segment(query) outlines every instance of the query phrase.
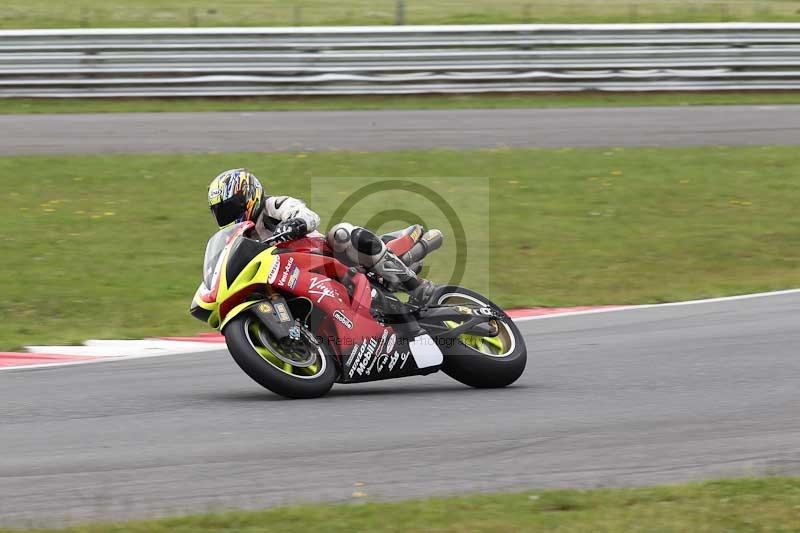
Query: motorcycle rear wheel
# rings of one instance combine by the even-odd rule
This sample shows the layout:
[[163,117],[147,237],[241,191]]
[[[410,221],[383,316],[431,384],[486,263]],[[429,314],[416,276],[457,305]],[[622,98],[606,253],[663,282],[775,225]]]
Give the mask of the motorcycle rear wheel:
[[234,319],[225,327],[224,334],[230,354],[242,370],[252,379],[272,392],[287,398],[300,399],[315,398],[325,395],[332,387],[338,374],[330,348],[325,342],[313,343],[304,335],[300,338],[304,348],[299,348],[294,352],[281,348],[257,317],[248,312]]
[[[460,382],[475,388],[498,388],[507,386],[515,382],[522,374],[525,368],[527,359],[527,350],[524,338],[514,322],[500,307],[475,291],[454,285],[444,285],[437,288],[429,301],[435,305],[479,305],[488,306],[502,313],[504,318],[498,321],[499,334],[494,337],[484,337],[462,334],[453,343],[443,343],[444,360],[442,369],[446,374]],[[447,324],[451,329],[459,324]]]

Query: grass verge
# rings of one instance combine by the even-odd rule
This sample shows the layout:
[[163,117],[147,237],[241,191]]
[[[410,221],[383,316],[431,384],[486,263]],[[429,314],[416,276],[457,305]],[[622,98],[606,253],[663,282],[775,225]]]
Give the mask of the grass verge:
[[[499,303],[510,306],[661,302],[800,286],[800,215],[795,202],[800,196],[800,164],[796,147],[767,146],[740,148],[497,149],[470,151],[420,151],[377,153],[320,153],[0,157],[0,178],[5,186],[0,193],[0,243],[4,256],[0,266],[4,297],[0,303],[0,350],[32,343],[77,342],[90,338],[138,338],[149,335],[191,333],[204,328],[185,312],[199,280],[204,243],[215,228],[204,203],[209,178],[225,168],[247,166],[263,178],[270,191],[330,201],[312,203],[312,207],[328,214],[359,181],[334,179],[357,176],[422,178],[456,206],[459,217],[474,223],[480,207],[489,210],[484,222],[468,236],[473,251],[486,253],[487,267],[468,272],[464,284],[487,288]],[[388,201],[392,208],[413,210],[420,200],[412,195],[396,195]],[[445,248],[436,261],[452,258],[452,248]],[[488,181],[459,179],[471,176],[488,177]],[[362,215],[352,214],[352,222],[366,222]]]
[[118,112],[198,112],[221,111],[291,111],[314,110],[447,109],[544,108],[575,107],[721,105],[765,105],[800,104],[800,91],[740,92],[615,93],[611,92],[483,94],[475,95],[416,95],[341,97],[334,96],[293,98],[289,97],[141,99],[38,99],[22,98],[0,99],[0,114],[89,113]]
[[[354,531],[391,532],[409,531],[468,532],[526,531],[593,532],[647,531],[670,532],[703,531],[796,531],[800,514],[800,479],[772,477],[760,479],[742,479],[650,488],[532,491],[515,494],[502,494],[441,498],[395,503],[364,503],[356,505],[304,505],[260,511],[233,511],[158,520],[88,525],[46,531],[83,533],[146,532],[150,533],[211,531],[218,532],[350,532]],[[19,533],[46,530],[0,530],[6,533]]]
[[0,18],[1,28],[209,26],[232,26],[340,25],[429,24],[620,22],[800,21],[797,2],[792,0],[760,0],[751,2],[739,0],[647,0],[643,1],[563,0],[552,2],[541,0],[441,0],[434,2],[404,0],[400,9],[397,0],[348,0],[341,2],[326,0],[214,0],[119,0],[112,3],[101,0],[5,0]]

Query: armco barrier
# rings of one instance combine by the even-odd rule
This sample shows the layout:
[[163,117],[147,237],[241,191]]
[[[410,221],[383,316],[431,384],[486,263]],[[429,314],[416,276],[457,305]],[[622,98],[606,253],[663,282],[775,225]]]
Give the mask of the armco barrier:
[[800,89],[800,23],[724,23],[716,24],[497,25],[247,28],[0,30],[0,97],[91,97],[208,96],[448,93],[605,90],[609,91],[787,89]]

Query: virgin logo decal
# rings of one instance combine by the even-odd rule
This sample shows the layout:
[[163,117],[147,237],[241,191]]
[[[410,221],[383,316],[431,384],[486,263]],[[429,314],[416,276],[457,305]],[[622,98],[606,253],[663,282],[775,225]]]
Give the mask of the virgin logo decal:
[[320,303],[326,297],[336,298],[338,296],[336,292],[327,285],[327,279],[320,279],[316,277],[312,277],[309,283],[309,288],[308,292],[311,294],[318,295],[317,303]]

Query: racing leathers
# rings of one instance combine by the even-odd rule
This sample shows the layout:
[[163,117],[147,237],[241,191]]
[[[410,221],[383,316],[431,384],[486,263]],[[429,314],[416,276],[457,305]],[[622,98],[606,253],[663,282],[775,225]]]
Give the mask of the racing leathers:
[[269,238],[278,233],[288,232],[286,240],[298,238],[316,230],[319,226],[320,220],[319,215],[307,207],[303,201],[289,196],[270,196],[265,199],[263,208],[256,221],[255,230],[259,238],[263,240]]
[[382,279],[384,284],[391,290],[402,289],[409,293],[411,303],[418,304],[424,304],[433,291],[434,286],[432,282],[419,278],[414,270],[392,251],[387,246],[383,239],[367,229],[347,223],[338,223],[328,232],[327,239],[329,245],[334,252],[335,256],[346,262],[360,265],[372,272]]
[[[364,228],[345,223],[341,223],[334,226],[327,235],[327,241],[336,256],[347,263],[360,265],[378,275],[391,290],[402,289],[410,293],[415,303],[421,303],[432,292],[433,284],[429,281],[423,280],[387,247],[383,240],[372,232]],[[303,201],[289,196],[271,196],[266,198],[261,214],[257,218],[255,232],[262,241],[276,234],[285,234],[283,240],[297,239],[316,230],[320,223],[319,215],[307,207]]]

